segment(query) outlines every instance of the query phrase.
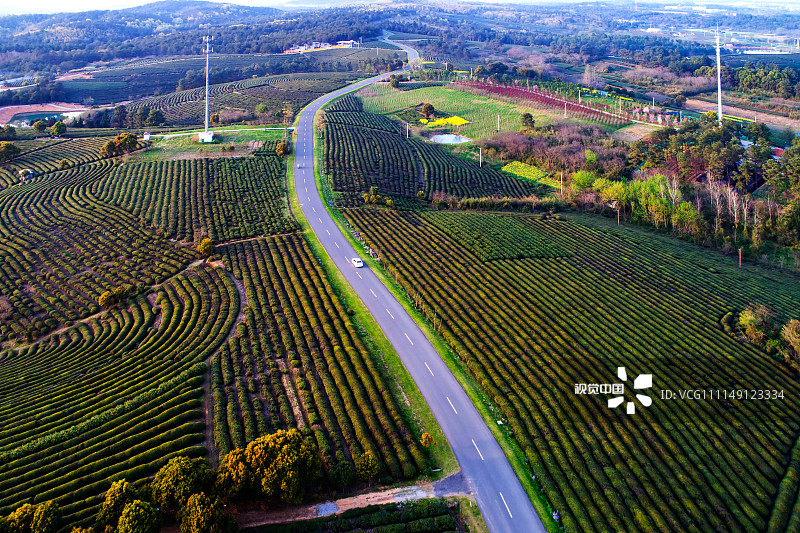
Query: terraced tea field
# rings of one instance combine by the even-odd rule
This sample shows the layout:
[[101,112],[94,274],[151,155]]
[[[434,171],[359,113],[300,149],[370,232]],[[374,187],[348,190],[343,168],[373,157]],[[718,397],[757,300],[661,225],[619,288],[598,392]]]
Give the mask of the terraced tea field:
[[60,326],[68,325],[98,311],[97,298],[105,291],[124,286],[141,288],[162,282],[185,267],[196,256],[193,252],[151,233],[132,215],[101,202],[88,190],[87,184],[111,171],[113,165],[107,161],[52,173],[0,191],[0,342],[8,340],[31,340]]
[[[86,72],[85,76],[61,81],[65,100],[71,102],[82,102],[89,98],[96,104],[107,104],[132,100],[153,95],[156,91],[165,94],[173,92],[182,78],[190,71],[202,73],[205,67],[205,56],[187,56],[161,57],[128,61],[106,68]],[[341,48],[321,51],[308,54],[212,54],[210,58],[212,73],[219,67],[245,72],[255,64],[257,73],[303,72],[316,73],[338,70],[344,72],[358,70],[359,62],[373,59],[376,55],[375,49],[362,48],[348,49]],[[379,55],[384,58],[403,57],[403,52],[395,50],[382,50]]]
[[[488,399],[507,434],[520,446],[530,470],[567,531],[783,531],[798,519],[798,470],[800,422],[797,372],[724,331],[723,317],[760,302],[787,319],[800,316],[800,279],[787,273],[746,264],[740,271],[732,258],[637,228],[620,227],[604,219],[570,213],[568,221],[549,220],[537,215],[357,209],[344,210],[347,218],[409,294],[418,295],[419,307],[436,318],[440,333],[475,381],[481,396]],[[661,399],[662,390],[782,390],[780,400]],[[636,403],[635,414],[627,415],[625,406],[609,408],[610,394],[576,394],[578,384],[607,384],[619,382],[618,367],[627,368],[625,399]],[[648,408],[631,394],[633,376],[652,373],[654,387],[643,392],[653,400]],[[511,242],[531,252],[514,255]]]
[[93,189],[99,198],[124,209],[159,229],[165,237],[196,242],[205,234],[216,242],[289,232],[297,228],[296,222],[289,212],[285,186],[284,165],[272,149],[270,155],[242,158],[177,160],[129,164],[117,167],[94,185]]
[[416,138],[406,138],[394,122],[384,116],[361,111],[361,100],[351,96],[339,100],[325,110],[324,155],[325,166],[331,178],[332,187],[343,205],[360,205],[363,201],[360,196],[374,186],[383,194],[391,195],[404,205],[416,204],[417,193],[421,191],[425,200],[432,201],[435,195],[449,195],[457,197],[506,196],[523,197],[534,193],[539,188],[534,183],[523,181],[487,166],[480,168],[477,162],[463,160],[436,146]]
[[0,166],[0,186],[5,187],[20,182],[19,170],[29,169],[37,176],[57,170],[62,170],[76,167],[83,164],[101,160],[100,148],[109,140],[114,137],[90,137],[84,138],[55,140],[47,141],[23,141],[22,147],[23,153],[15,159]]
[[367,451],[380,462],[380,475],[397,479],[409,478],[428,470],[427,459],[416,437],[409,431],[382,371],[370,355],[347,311],[326,283],[324,273],[303,239],[295,235],[230,244],[224,248],[225,263],[235,276],[243,281],[249,304],[248,312],[236,336],[212,360],[212,382],[215,410],[215,439],[220,455],[260,436],[287,427],[310,427],[314,433],[327,471],[340,461],[349,463]]
[[157,288],[150,298],[138,297],[128,306],[110,310],[39,342],[0,353],[0,419],[3,425],[0,434],[0,513],[5,514],[22,503],[54,500],[63,508],[67,523],[75,523],[95,515],[102,494],[114,479],[140,479],[152,474],[175,455],[205,456],[202,385],[207,368],[204,362],[220,345],[235,321],[240,304],[236,288],[224,270],[202,266],[178,276]]
[[[352,470],[364,451],[373,454],[383,481],[413,478],[430,470],[428,454],[419,442],[422,431],[377,353],[367,345],[362,328],[332,288],[325,273],[303,237],[287,204],[286,161],[275,153],[277,140],[265,138],[263,147],[244,157],[124,163],[94,157],[105,137],[27,146],[22,158],[37,169],[34,177],[0,190],[0,517],[27,502],[55,501],[65,513],[64,526],[91,523],[104,493],[115,479],[140,480],[152,475],[174,455],[203,456],[212,459],[279,429],[298,428],[317,439],[325,471],[317,486],[332,487],[331,468]],[[221,257],[202,262],[195,246],[204,237],[212,238]],[[120,295],[118,303],[106,303],[101,296],[108,290]],[[64,155],[72,162],[62,171],[52,161]]]
[[[212,85],[209,91],[209,113],[217,113],[226,109],[253,112],[258,104],[264,104],[276,123],[281,121],[280,114],[284,102],[289,102],[294,110],[298,110],[322,94],[340,88],[357,77],[352,73],[324,73],[298,74],[252,78],[234,82]],[[151,109],[160,109],[169,124],[182,125],[199,124],[203,123],[205,110],[205,87],[200,87],[136,101],[125,106],[130,114],[145,106]]]

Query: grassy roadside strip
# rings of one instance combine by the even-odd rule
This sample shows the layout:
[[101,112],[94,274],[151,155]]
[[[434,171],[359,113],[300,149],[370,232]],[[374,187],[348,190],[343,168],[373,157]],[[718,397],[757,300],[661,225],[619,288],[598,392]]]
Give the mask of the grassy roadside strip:
[[434,331],[427,317],[414,306],[413,301],[399,284],[383,270],[382,265],[367,253],[363,244],[355,239],[350,232],[351,228],[340,211],[328,202],[331,189],[320,178],[319,170],[322,163],[317,147],[321,141],[315,129],[314,141],[315,175],[318,189],[324,200],[326,208],[352,246],[356,249],[364,262],[377,276],[403,306],[432,344],[457,379],[499,443],[547,530],[554,532],[563,531],[562,526],[552,518],[553,510],[538,485],[533,480],[526,456],[517,443],[509,434],[508,425],[498,425],[491,400],[482,392],[472,376],[465,371],[457,357],[440,335]]
[[446,499],[459,502],[459,512],[467,533],[489,533],[488,529],[476,503],[474,496],[453,496]]
[[[302,234],[325,270],[327,279],[337,295],[345,304],[347,308],[354,311],[353,321],[364,332],[364,339],[371,353],[379,356],[379,364],[386,370],[388,383],[395,383],[392,392],[406,419],[412,423],[410,428],[416,439],[420,438],[423,431],[430,433],[436,443],[428,449],[434,469],[440,469],[425,476],[431,480],[438,480],[458,471],[458,463],[439,425],[418,388],[388,340],[366,307],[335,265],[311,228],[300,207],[294,184],[295,154],[294,149],[287,159],[287,175],[290,206],[301,227]],[[315,164],[315,181],[318,187],[320,182],[317,174],[319,167]]]

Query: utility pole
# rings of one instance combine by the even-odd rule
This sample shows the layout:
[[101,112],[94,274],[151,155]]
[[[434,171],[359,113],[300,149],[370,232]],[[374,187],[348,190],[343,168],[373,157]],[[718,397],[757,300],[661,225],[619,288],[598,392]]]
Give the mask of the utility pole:
[[564,107],[564,118],[567,118],[567,103],[565,100]]
[[406,137],[408,140],[409,136],[409,124],[407,121],[406,126]]
[[206,45],[205,52],[206,58],[205,81],[205,133],[208,133],[209,127],[209,56],[211,52],[210,44],[214,37],[207,35],[204,39]]
[[290,118],[293,113],[291,102],[287,101],[284,101],[283,104],[282,112],[284,120],[284,136],[287,141],[289,137],[288,134],[288,126]]
[[482,148],[479,147],[479,167],[482,167]]
[[497,118],[497,131],[500,132],[500,116],[498,113]]
[[717,28],[716,35],[716,49],[717,71],[718,99],[718,124],[721,129],[722,125],[722,121],[723,117],[722,108],[722,97],[721,74],[720,42],[720,37],[719,28]]
[[561,195],[563,198],[563,171],[559,174],[561,174]]

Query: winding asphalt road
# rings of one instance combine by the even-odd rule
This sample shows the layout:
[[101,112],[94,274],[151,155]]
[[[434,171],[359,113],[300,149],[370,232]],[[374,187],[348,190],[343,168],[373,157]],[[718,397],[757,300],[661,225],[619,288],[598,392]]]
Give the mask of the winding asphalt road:
[[[301,114],[296,132],[295,153],[295,190],[302,210],[316,235],[333,261],[376,320],[424,396],[450,444],[460,465],[469,490],[475,492],[477,502],[490,532],[496,533],[546,532],[543,525],[502,450],[484,421],[458,382],[432,345],[403,307],[369,268],[354,268],[350,261],[358,255],[326,210],[315,183],[313,149],[313,120],[316,112],[333,99],[386,77],[382,75],[350,85],[321,97],[307,106]],[[413,49],[404,46],[410,62],[419,57]]]

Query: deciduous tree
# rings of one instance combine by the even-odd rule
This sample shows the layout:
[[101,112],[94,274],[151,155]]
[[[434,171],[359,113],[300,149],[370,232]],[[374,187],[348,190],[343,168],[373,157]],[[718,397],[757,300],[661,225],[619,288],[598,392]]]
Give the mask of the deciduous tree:
[[176,511],[184,506],[191,495],[201,492],[209,486],[212,476],[208,463],[205,459],[200,458],[192,459],[185,457],[175,457],[158,471],[151,485],[153,502],[161,508]]
[[214,254],[215,246],[213,242],[210,238],[205,238],[200,241],[197,247],[198,252],[206,259]]
[[59,529],[61,521],[61,512],[59,506],[51,500],[37,505],[34,513],[31,528],[31,533],[54,533]]
[[262,493],[269,498],[289,504],[296,504],[301,502],[309,485],[318,477],[320,470],[320,462],[316,445],[312,439],[305,439],[298,430],[293,429],[286,431],[282,430],[251,442],[246,449],[246,459],[253,471],[256,483],[260,485]]
[[376,460],[370,452],[363,452],[355,463],[356,474],[359,480],[364,481],[370,480],[377,476],[379,470],[379,466]]
[[51,135],[56,137],[60,137],[62,135],[66,132],[66,125],[62,122],[58,120],[50,129]]
[[220,500],[212,500],[204,492],[190,496],[185,507],[180,514],[180,533],[235,533],[239,531],[238,523],[230,513],[226,513]]
[[245,449],[234,449],[222,458],[216,474],[215,487],[216,493],[225,498],[235,498],[253,486],[254,482],[252,469],[247,462]]
[[0,142],[0,163],[10,160],[17,156],[20,152],[20,150],[17,146],[10,142]]
[[150,503],[139,500],[135,500],[125,505],[120,518],[117,533],[157,533],[161,522],[161,518],[160,514]]
[[[116,527],[118,523],[125,505],[133,501],[137,498],[137,492],[134,486],[123,479],[113,482],[105,495],[103,504],[102,504],[98,513],[97,520],[99,523]],[[106,307],[103,303],[99,302],[102,307]],[[107,291],[104,295],[111,293]]]
[[781,338],[788,346],[791,352],[791,356],[794,360],[800,358],[800,320],[792,319],[787,322],[783,327],[781,331]]

